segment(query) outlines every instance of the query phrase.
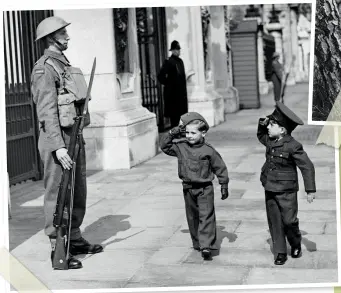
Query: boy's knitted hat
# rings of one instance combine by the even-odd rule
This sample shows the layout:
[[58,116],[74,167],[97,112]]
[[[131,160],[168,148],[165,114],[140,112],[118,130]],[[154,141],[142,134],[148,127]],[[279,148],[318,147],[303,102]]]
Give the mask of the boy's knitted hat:
[[271,115],[268,116],[268,118],[275,121],[280,125],[286,128],[289,134],[299,125],[303,125],[304,124],[302,120],[292,111],[286,106],[282,103],[277,101],[276,103],[276,107],[274,111]]
[[208,131],[209,127],[209,126],[207,122],[203,116],[196,112],[189,112],[185,114],[184,113],[181,117],[181,122],[182,120],[183,124],[184,127],[192,121],[196,120],[200,120],[204,122],[206,125]]

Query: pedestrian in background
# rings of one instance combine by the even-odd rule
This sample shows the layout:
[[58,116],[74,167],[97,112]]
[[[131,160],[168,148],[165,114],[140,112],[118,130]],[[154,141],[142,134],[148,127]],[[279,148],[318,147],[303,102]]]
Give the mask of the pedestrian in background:
[[315,169],[313,164],[304,150],[302,144],[294,139],[291,135],[292,131],[299,125],[303,125],[302,120],[293,113],[290,109],[280,102],[276,102],[276,107],[273,113],[265,118],[259,119],[257,135],[258,139],[266,148],[266,161],[261,170],[261,175],[260,179],[265,190],[265,197],[267,218],[273,245],[273,250],[275,257],[275,265],[283,265],[287,260],[287,254],[286,237],[291,247],[291,257],[296,258],[301,257],[301,233],[299,228],[297,192],[299,190],[297,168],[301,171],[307,195],[307,200],[310,204],[315,197],[316,188],[315,183]]
[[280,56],[279,53],[275,52],[272,57],[272,72],[271,79],[273,83],[274,91],[274,96],[275,102],[281,100],[282,98],[282,88],[284,80],[284,69],[282,65],[279,61]]
[[[214,191],[212,181],[216,175],[221,186],[222,201],[228,197],[228,186],[229,180],[227,168],[219,153],[210,145],[205,140],[205,135],[209,129],[209,125],[201,115],[195,112],[191,112],[181,116],[181,125],[172,129],[169,133],[165,135],[161,143],[161,148],[164,153],[170,156],[174,156],[178,158],[178,176],[182,181],[186,212],[187,221],[193,245],[193,248],[201,252],[204,259],[211,259],[211,249],[219,249],[216,245],[216,221],[214,203]],[[172,139],[179,137],[181,132],[181,128],[186,128],[186,139],[181,139],[176,142]]]
[[158,75],[158,79],[160,83],[164,85],[164,94],[165,116],[170,118],[172,128],[178,125],[181,115],[187,113],[188,111],[187,89],[185,68],[183,61],[180,57],[181,49],[180,45],[178,41],[174,40],[171,44],[170,50],[172,54],[169,58],[165,60],[160,71]]

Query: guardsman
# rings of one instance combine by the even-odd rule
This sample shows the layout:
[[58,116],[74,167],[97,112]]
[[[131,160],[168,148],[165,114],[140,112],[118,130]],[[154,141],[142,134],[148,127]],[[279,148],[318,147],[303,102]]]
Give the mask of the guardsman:
[[296,258],[301,257],[301,233],[299,227],[297,193],[299,189],[297,167],[299,168],[302,174],[307,195],[307,200],[310,204],[315,197],[316,188],[315,183],[315,169],[313,164],[304,150],[302,144],[294,139],[291,135],[292,131],[299,125],[303,125],[302,120],[286,106],[278,101],[274,112],[266,118],[261,118],[259,121],[257,136],[259,140],[266,148],[266,161],[262,167],[260,180],[265,190],[265,197],[267,217],[268,223],[273,245],[276,265],[283,265],[287,259],[286,237],[291,247],[291,257]]
[[[204,138],[209,126],[205,119],[199,114],[195,112],[191,112],[181,116],[180,127],[173,128],[163,139],[161,143],[161,148],[164,153],[178,158],[178,176],[183,182],[183,192],[185,204],[187,221],[194,249],[202,252],[203,259],[211,259],[211,249],[219,249],[216,245],[216,221],[214,203],[214,191],[212,181],[216,175],[221,186],[222,201],[228,197],[228,186],[229,180],[227,167],[220,155],[212,146],[205,142]],[[184,127],[186,130],[186,139],[174,140],[181,135],[181,131]]]
[[187,89],[187,85],[185,69],[183,61],[180,57],[181,48],[178,41],[174,40],[171,44],[170,50],[172,54],[169,58],[165,60],[160,71],[158,75],[158,79],[160,83],[164,85],[164,94],[165,112],[165,116],[170,118],[171,122],[171,127],[174,127],[178,125],[181,115],[187,113],[188,109]]
[[[38,148],[44,165],[44,185],[45,189],[44,202],[45,224],[45,233],[50,239],[52,251],[51,257],[55,249],[56,233],[53,224],[53,220],[59,188],[61,181],[63,169],[72,169],[72,161],[68,154],[67,149],[72,131],[73,118],[75,117],[86,97],[87,87],[84,77],[80,69],[71,66],[63,52],[68,48],[69,36],[65,27],[71,24],[58,17],[50,17],[43,20],[37,27],[36,41],[44,41],[47,47],[43,55],[34,66],[31,77],[31,89],[40,125]],[[82,237],[80,227],[83,221],[86,209],[87,188],[86,175],[86,161],[83,136],[76,165],[74,199],[71,228],[71,232],[69,269],[77,269],[82,267],[82,263],[71,255],[102,252],[103,248],[100,244],[91,244]],[[85,125],[89,124],[89,115],[86,120]]]

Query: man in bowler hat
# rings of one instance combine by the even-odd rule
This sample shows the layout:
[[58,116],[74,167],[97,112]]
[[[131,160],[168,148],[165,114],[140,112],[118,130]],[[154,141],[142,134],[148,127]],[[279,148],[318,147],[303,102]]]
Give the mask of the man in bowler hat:
[[304,150],[302,144],[296,140],[291,135],[292,131],[299,125],[303,125],[302,120],[286,106],[283,103],[277,102],[276,107],[273,113],[267,117],[259,119],[257,135],[258,139],[266,148],[266,161],[261,170],[261,175],[260,179],[265,190],[265,197],[267,217],[268,223],[273,245],[276,265],[283,265],[287,259],[286,237],[291,247],[291,257],[296,258],[301,257],[301,233],[299,227],[297,193],[299,189],[297,167],[300,169],[304,182],[305,190],[307,194],[307,200],[310,204],[315,197],[316,188],[315,183],[315,170],[313,164]]
[[171,122],[171,127],[174,127],[178,125],[181,115],[188,112],[187,89],[186,81],[186,77],[184,64],[180,56],[181,47],[178,41],[174,40],[171,44],[170,50],[172,54],[169,58],[165,60],[160,71],[158,75],[158,79],[160,83],[164,85],[164,94],[165,116],[170,118]]

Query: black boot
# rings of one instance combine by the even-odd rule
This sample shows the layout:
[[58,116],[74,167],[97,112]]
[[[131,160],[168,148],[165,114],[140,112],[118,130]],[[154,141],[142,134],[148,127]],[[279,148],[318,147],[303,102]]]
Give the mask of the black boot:
[[208,248],[203,248],[201,252],[202,252],[202,256],[204,259],[205,260],[209,260],[211,257],[211,250]]
[[97,244],[91,244],[82,237],[76,240],[71,240],[70,243],[70,252],[72,255],[85,254],[93,254],[98,253],[103,251],[103,247],[101,245]]
[[296,247],[292,247],[291,250],[291,254],[292,258],[298,258],[300,257],[302,253],[301,247],[300,245]]
[[276,259],[274,263],[276,265],[284,265],[287,260],[287,254],[281,253],[279,253],[276,258]]

